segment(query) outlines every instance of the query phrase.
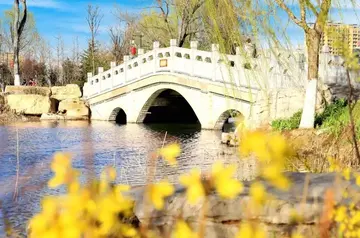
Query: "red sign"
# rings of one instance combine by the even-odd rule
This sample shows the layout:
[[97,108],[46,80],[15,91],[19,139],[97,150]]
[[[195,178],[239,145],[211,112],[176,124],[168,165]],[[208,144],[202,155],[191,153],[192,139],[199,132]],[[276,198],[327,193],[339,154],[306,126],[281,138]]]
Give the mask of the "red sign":
[[131,55],[136,55],[137,50],[136,47],[131,47],[130,50]]

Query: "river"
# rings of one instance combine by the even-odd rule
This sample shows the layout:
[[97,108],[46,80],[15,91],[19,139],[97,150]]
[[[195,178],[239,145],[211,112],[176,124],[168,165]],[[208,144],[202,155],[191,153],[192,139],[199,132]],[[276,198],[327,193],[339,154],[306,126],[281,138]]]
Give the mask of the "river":
[[[41,196],[62,193],[64,188],[54,189],[48,189],[45,184],[51,176],[50,165],[53,154],[58,151],[69,152],[73,155],[73,166],[81,171],[81,177],[83,181],[88,171],[93,170],[98,175],[103,168],[110,165],[115,166],[118,176],[116,182],[133,185],[143,185],[145,182],[148,166],[147,166],[149,155],[164,144],[175,142],[180,143],[182,150],[181,156],[177,159],[179,163],[176,169],[169,167],[163,161],[158,160],[156,166],[156,180],[166,178],[175,183],[178,179],[178,175],[196,167],[200,168],[204,171],[208,171],[216,160],[222,160],[228,163],[236,163],[238,167],[237,178],[242,179],[251,179],[254,175],[253,167],[254,163],[250,161],[245,162],[238,159],[235,148],[228,148],[220,143],[220,131],[201,130],[198,125],[161,124],[143,125],[136,124],[120,125],[108,122],[94,122],[74,121],[60,122],[38,121],[16,123],[0,126],[0,197],[2,204],[2,210],[0,214],[0,236],[4,236],[4,218],[8,219],[15,229],[20,232],[21,236],[25,236],[26,224],[29,218],[39,211]],[[17,151],[19,160],[18,194],[15,200],[13,198],[16,181]]]

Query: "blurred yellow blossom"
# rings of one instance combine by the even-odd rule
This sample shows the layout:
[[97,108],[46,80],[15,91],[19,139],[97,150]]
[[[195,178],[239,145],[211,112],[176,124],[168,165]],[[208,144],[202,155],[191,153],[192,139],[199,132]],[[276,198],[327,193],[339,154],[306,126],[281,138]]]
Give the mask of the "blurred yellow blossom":
[[72,169],[71,164],[71,159],[69,155],[65,154],[57,153],[54,158],[51,165],[51,168],[55,175],[50,181],[49,179],[48,185],[50,188],[54,188],[59,186],[63,184],[68,184],[76,180],[79,174],[76,170]]
[[258,205],[263,205],[266,199],[266,192],[263,184],[259,182],[253,182],[255,183],[251,184],[249,193],[250,193],[251,198],[254,203]]
[[330,163],[329,171],[332,172],[340,172],[341,170],[340,164],[337,162],[335,158],[329,157],[328,159],[329,165]]
[[291,236],[291,238],[303,238],[303,235],[297,232],[294,232]]
[[158,151],[160,152],[158,152],[161,157],[168,162],[171,166],[175,166],[177,163],[177,162],[176,158],[180,155],[181,151],[180,147],[178,144],[174,143],[169,145],[168,145],[163,148]]
[[256,226],[247,222],[242,222],[240,225],[240,227],[236,237],[239,238],[265,238],[266,236],[265,232],[263,228],[257,225]]
[[349,179],[350,181],[351,173],[351,169],[349,168],[345,168],[343,171],[343,175],[344,179],[348,181]]
[[190,204],[194,204],[201,198],[205,195],[205,193],[203,185],[201,181],[201,173],[199,169],[192,169],[188,175],[185,174],[180,176],[179,180],[181,184],[185,186],[187,190],[186,191],[187,199]]
[[193,232],[186,222],[182,220],[180,220],[176,223],[172,238],[197,238],[198,236],[199,235],[195,232]]
[[218,194],[223,198],[227,198],[232,199],[242,192],[243,188],[243,187],[242,183],[235,179],[233,177],[236,171],[236,169],[235,165],[230,165],[226,167],[225,168],[222,162],[217,162],[212,166],[211,179],[213,184]]
[[151,184],[149,185],[148,196],[149,201],[151,201],[154,206],[157,210],[159,210],[163,209],[164,205],[164,199],[169,196],[171,196],[174,192],[174,187],[169,182],[165,181],[162,181],[156,184]]
[[108,181],[112,182],[115,181],[116,177],[116,169],[114,167],[110,166],[106,167],[102,172],[100,178],[101,180]]

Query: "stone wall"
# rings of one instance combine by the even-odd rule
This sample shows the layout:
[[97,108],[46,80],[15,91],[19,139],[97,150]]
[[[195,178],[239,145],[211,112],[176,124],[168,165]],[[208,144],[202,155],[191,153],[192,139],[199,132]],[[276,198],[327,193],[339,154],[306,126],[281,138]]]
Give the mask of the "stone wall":
[[304,101],[305,91],[304,89],[281,89],[277,90],[270,90],[267,92],[259,92],[256,102],[253,106],[253,116],[254,120],[258,122],[259,125],[265,124],[279,118],[289,118],[295,113],[302,109]]
[[[293,228],[298,230],[306,237],[319,237],[319,225],[323,210],[324,204],[324,198],[328,189],[332,189],[335,202],[339,205],[348,205],[351,199],[343,199],[342,194],[350,189],[356,193],[360,191],[354,180],[346,181],[340,178],[334,183],[336,176],[334,173],[324,174],[288,173],[287,175],[292,182],[292,186],[290,190],[285,192],[274,189],[273,187],[264,182],[268,196],[263,208],[257,213],[253,211],[249,213],[250,200],[249,191],[251,182],[244,182],[244,190],[239,196],[232,200],[224,200],[219,198],[215,193],[209,196],[206,211],[206,229],[205,238],[234,238],[237,232],[240,222],[246,220],[252,220],[264,228],[268,237],[283,237],[289,229]],[[158,230],[169,230],[177,218],[181,217],[191,225],[194,231],[198,229],[199,214],[201,214],[203,203],[200,202],[195,205],[189,205],[185,198],[184,189],[177,185],[176,194],[167,199],[165,205],[165,209],[161,212],[153,210],[145,215],[141,198],[142,198],[143,188],[139,188],[133,191],[132,194],[136,201],[135,215],[141,222],[148,218],[152,219],[152,226]],[[301,219],[299,223],[293,223],[293,215],[294,210]],[[304,199],[304,185],[307,180],[306,175],[309,179],[308,189]]]

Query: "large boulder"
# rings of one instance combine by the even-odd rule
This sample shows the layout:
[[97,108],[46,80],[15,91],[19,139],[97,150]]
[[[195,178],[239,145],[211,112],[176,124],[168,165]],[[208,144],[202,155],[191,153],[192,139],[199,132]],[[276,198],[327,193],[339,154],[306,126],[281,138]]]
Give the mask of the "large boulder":
[[30,94],[8,94],[10,95],[6,95],[7,107],[8,105],[9,109],[13,110],[17,113],[22,113],[28,115],[40,115],[44,113],[52,112],[56,111],[56,100],[53,100],[46,96]]
[[82,95],[79,86],[75,84],[69,84],[65,86],[55,86],[51,88],[52,95],[51,96],[51,97],[60,101],[67,99],[73,99],[80,98]]
[[10,95],[16,94],[17,95],[38,95],[50,97],[51,92],[50,88],[46,87],[42,87],[26,86],[6,86],[5,93],[5,94]]
[[67,118],[68,119],[82,119],[89,118],[89,109],[86,105],[85,102],[79,99],[65,99],[67,100],[60,101],[58,110],[60,111],[58,112],[65,113]]

